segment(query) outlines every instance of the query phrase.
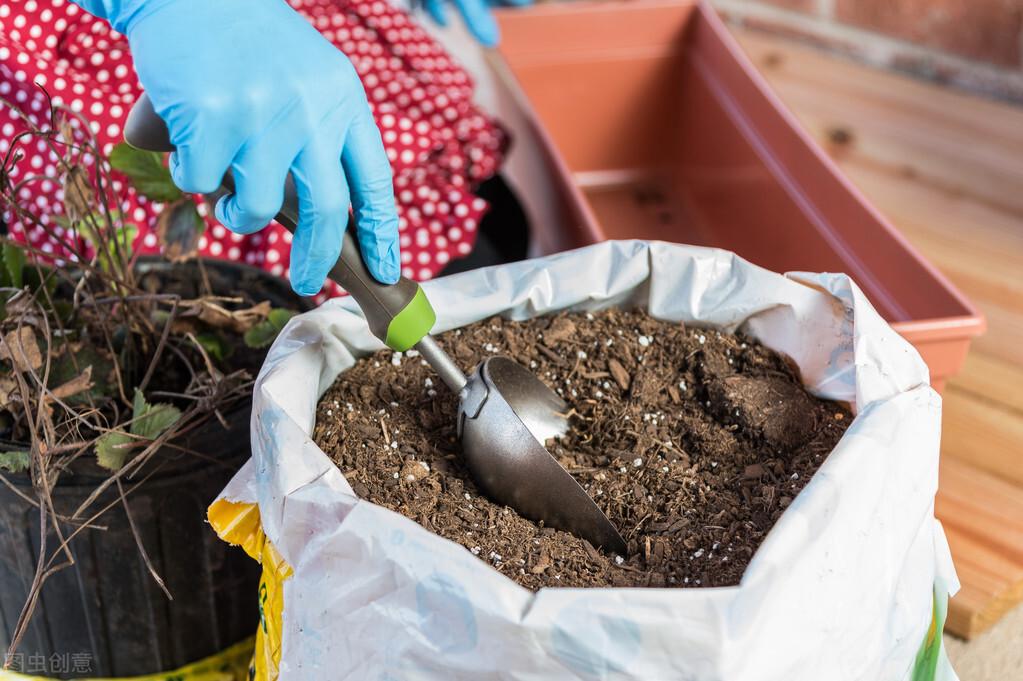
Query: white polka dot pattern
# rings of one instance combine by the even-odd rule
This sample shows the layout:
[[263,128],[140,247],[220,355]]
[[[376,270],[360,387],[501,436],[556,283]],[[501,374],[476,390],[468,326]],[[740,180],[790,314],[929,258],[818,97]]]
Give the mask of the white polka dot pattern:
[[[290,4],[350,58],[361,77],[394,171],[394,187],[399,209],[403,273],[422,279],[431,278],[452,259],[468,254],[475,241],[475,228],[488,205],[472,195],[472,188],[498,171],[507,141],[504,131],[472,105],[473,84],[467,75],[409,16],[381,0],[290,0]],[[15,137],[26,128],[21,115],[27,116],[36,126],[47,127],[47,96],[85,117],[105,154],[121,139],[124,118],[141,91],[132,66],[127,40],[101,20],[83,12],[66,0],[0,0],[0,95],[21,109],[0,108],[0,158],[7,153]],[[250,263],[280,275],[287,274],[290,236],[279,224],[246,238],[233,234],[215,222],[211,211],[202,210],[208,229],[199,246],[205,255]],[[162,205],[147,201],[119,178],[112,189],[124,211],[140,228],[135,247],[143,253],[159,250],[153,229]],[[24,156],[10,172],[13,180],[32,174],[58,177],[57,157],[45,143],[19,145]],[[45,224],[63,211],[60,182],[40,181],[25,184],[21,197],[36,206]],[[59,257],[68,255],[43,228],[27,226],[5,214],[14,234]],[[338,293],[333,287],[323,293]]]

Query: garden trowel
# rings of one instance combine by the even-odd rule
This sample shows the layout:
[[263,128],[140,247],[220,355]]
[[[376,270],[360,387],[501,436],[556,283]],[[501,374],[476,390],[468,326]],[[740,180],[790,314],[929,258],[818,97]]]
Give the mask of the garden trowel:
[[[478,486],[493,500],[513,508],[523,516],[551,527],[568,531],[609,552],[624,554],[627,548],[620,534],[579,484],[547,451],[545,442],[566,432],[568,425],[568,407],[562,399],[524,367],[510,359],[496,355],[483,361],[468,378],[429,333],[437,317],[419,284],[404,277],[392,285],[381,284],[372,277],[363,262],[350,218],[339,259],[328,276],[350,293],[361,308],[372,333],[396,352],[415,348],[459,398],[458,429],[465,461]],[[130,112],[125,128],[125,141],[139,149],[161,152],[174,151],[164,121],[156,114],[148,97],[142,96]],[[276,221],[294,233],[298,220],[298,198],[289,174],[283,204]],[[233,189],[234,183],[229,171],[213,199]]]

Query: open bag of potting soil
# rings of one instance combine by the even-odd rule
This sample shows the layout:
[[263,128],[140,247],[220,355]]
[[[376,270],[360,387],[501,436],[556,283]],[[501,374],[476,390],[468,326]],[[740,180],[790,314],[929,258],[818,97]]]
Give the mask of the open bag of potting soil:
[[252,425],[253,456],[211,508],[209,518],[222,537],[243,547],[264,565],[256,659],[256,678],[314,680],[497,680],[582,679],[797,681],[915,681],[955,678],[942,650],[941,633],[948,594],[958,588],[943,530],[932,514],[938,467],[941,398],[929,387],[927,368],[916,352],[880,318],[855,285],[843,274],[773,274],[724,251],[627,240],[608,242],[564,254],[448,277],[423,284],[438,314],[437,333],[496,315],[519,319],[560,311],[644,306],[655,318],[748,333],[797,362],[808,389],[820,397],[849,402],[857,415],[839,444],[774,526],[736,587],[667,589],[543,589],[534,593],[516,584],[467,551],[393,512],[358,498],[340,470],[310,439],[318,398],[356,358],[381,348],[351,299],[337,299],[291,321],[274,345],[256,384]]

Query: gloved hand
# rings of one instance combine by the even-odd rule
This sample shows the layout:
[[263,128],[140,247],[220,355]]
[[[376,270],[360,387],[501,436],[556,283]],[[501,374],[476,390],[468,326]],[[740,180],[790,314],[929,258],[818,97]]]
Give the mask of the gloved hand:
[[164,119],[177,150],[169,159],[173,181],[186,192],[215,191],[228,167],[234,171],[236,194],[221,199],[216,206],[216,218],[236,233],[252,233],[264,227],[281,208],[286,174],[292,172],[300,202],[299,224],[290,250],[292,288],[301,295],[315,295],[339,256],[349,205],[354,206],[361,250],[370,273],[384,284],[396,282],[400,273],[397,217],[390,166],[360,80],[350,61],[282,0],[75,0],[86,9],[110,21],[114,28],[128,36],[137,73],[158,114]]
[[[471,34],[484,46],[493,47],[499,43],[499,29],[490,11],[490,4],[499,4],[511,6],[524,6],[531,5],[533,0],[472,0],[451,0],[456,6]],[[445,5],[449,0],[423,0],[423,5],[434,21],[441,26],[447,26],[447,17]]]

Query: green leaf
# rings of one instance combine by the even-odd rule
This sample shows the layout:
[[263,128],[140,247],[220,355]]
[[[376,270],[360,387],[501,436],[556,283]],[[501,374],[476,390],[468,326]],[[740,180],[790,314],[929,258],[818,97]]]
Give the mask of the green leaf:
[[105,434],[97,440],[96,448],[97,460],[100,465],[115,472],[121,468],[130,454],[139,444],[139,438],[154,439],[171,427],[180,419],[181,411],[169,404],[148,404],[142,393],[136,389],[133,400],[133,418],[130,429],[131,434],[139,437],[133,437],[122,431],[112,431]]
[[163,155],[157,152],[142,151],[123,142],[116,145],[111,152],[109,159],[112,167],[127,176],[137,190],[151,200],[162,202],[171,202],[181,197],[182,193],[174,184],[169,171],[163,164]]
[[278,331],[282,330],[289,320],[297,314],[295,311],[281,308],[272,308],[268,315],[268,321],[275,325]]
[[70,301],[58,299],[54,299],[51,307],[54,315],[65,325],[69,325],[72,319],[75,309],[74,304]]
[[152,405],[143,417],[132,424],[132,433],[150,439],[155,439],[178,422],[181,416],[181,411],[172,405],[162,403]]
[[270,311],[267,319],[255,325],[245,332],[243,339],[246,345],[251,348],[258,349],[269,346],[291,318],[295,316],[296,312],[280,308],[275,308]]
[[168,311],[160,309],[154,309],[150,315],[150,319],[156,327],[161,327],[167,324],[170,320],[170,314]]
[[139,419],[145,414],[149,406],[145,400],[143,393],[136,388],[133,397],[133,419]]
[[4,265],[5,284],[8,284],[14,288],[22,289],[23,283],[23,273],[26,261],[25,251],[18,245],[10,241],[3,241],[2,254]]
[[266,320],[255,325],[246,331],[243,338],[246,345],[251,348],[258,349],[269,346],[275,339],[280,331],[270,322]]
[[[139,231],[136,225],[123,221],[119,211],[112,211],[106,216],[99,213],[94,213],[74,223],[74,227],[80,237],[84,238],[96,251],[101,269],[106,272],[122,276],[132,254],[132,245]],[[113,235],[108,236],[108,228],[115,225]]]
[[[36,264],[23,268],[23,284],[26,285],[34,292],[44,286],[49,293],[51,298],[55,292],[58,284],[58,275],[54,270],[48,267],[40,267]],[[41,295],[41,300],[45,300],[46,297]]]
[[118,431],[107,432],[97,440],[96,445],[97,462],[101,466],[112,471],[116,471],[123,467],[126,460],[134,448],[137,441],[125,433]]
[[219,362],[223,362],[231,353],[231,348],[226,343],[222,337],[214,333],[201,333],[196,336],[196,339],[207,353],[214,359]]
[[65,229],[73,229],[75,222],[71,218],[66,215],[60,214],[51,214],[51,220],[61,227]]
[[12,473],[18,473],[29,469],[31,461],[30,452],[20,451],[7,451],[5,452],[0,452],[0,469]]
[[178,421],[181,416],[180,410],[172,405],[163,403],[153,404],[147,404],[141,392],[136,389],[133,402],[133,419],[130,432],[141,437],[149,439],[155,439]]
[[[111,240],[108,246],[111,259],[116,263],[119,259],[126,262],[131,258],[133,243],[139,231],[137,226],[131,223],[123,223],[120,227],[116,229],[114,239]],[[120,258],[117,257],[119,252]]]

